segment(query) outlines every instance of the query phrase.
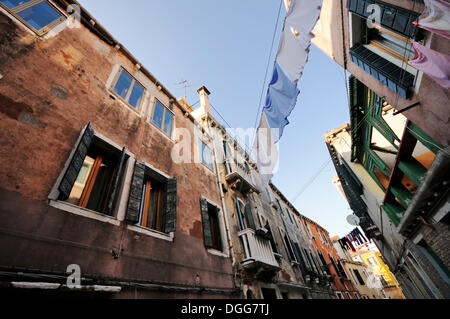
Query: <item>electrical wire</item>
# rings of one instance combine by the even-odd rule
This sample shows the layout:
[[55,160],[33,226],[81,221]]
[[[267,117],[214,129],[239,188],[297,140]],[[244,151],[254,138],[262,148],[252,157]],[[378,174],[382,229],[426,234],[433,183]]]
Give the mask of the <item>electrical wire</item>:
[[297,195],[294,199],[293,202],[295,202],[305,191],[309,189],[309,188],[314,182],[323,172],[325,170],[332,160],[330,157],[322,166],[321,166],[319,170],[305,185]]

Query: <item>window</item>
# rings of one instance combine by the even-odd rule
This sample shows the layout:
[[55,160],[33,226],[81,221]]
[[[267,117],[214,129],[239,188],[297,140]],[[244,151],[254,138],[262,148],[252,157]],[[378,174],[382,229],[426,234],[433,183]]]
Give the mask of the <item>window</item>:
[[357,278],[360,285],[365,285],[365,283],[360,273],[357,269],[353,269],[354,272]]
[[377,267],[378,265],[378,264],[374,258],[375,257],[369,257],[368,260],[369,264],[374,267]]
[[309,226],[305,220],[304,223],[306,229],[309,236],[310,237],[312,237],[312,234],[310,229]]
[[223,250],[222,243],[220,227],[219,216],[219,208],[216,206],[209,203],[206,199],[202,198],[201,201],[201,209],[205,247],[221,251]]
[[243,202],[236,197],[235,198],[235,204],[236,212],[238,219],[240,230],[244,230],[247,229],[247,226],[245,222],[244,213],[244,206]]
[[421,41],[423,38],[423,33],[421,29],[414,26],[413,22],[417,20],[418,14],[415,12],[403,9],[381,1],[375,1],[378,6],[381,10],[382,19],[376,23],[372,23],[373,28],[368,28],[366,20],[372,12],[368,12],[368,6],[374,3],[373,0],[347,0],[347,7],[352,14],[350,19],[351,23],[352,44],[351,45],[350,54],[352,61],[390,89],[405,99],[410,97],[413,88],[415,83],[415,78],[418,73],[415,69],[408,65],[407,60],[414,56],[411,40]]
[[275,289],[265,288],[261,288],[262,296],[263,294],[263,299],[271,300],[275,300],[278,299]]
[[65,20],[65,16],[60,13],[56,8],[47,1],[39,0],[0,0],[0,4],[4,7],[17,18],[33,30],[39,35],[42,35],[62,21]]
[[173,130],[174,114],[169,111],[169,109],[164,106],[157,100],[156,100],[153,112],[152,121],[152,123],[156,125],[159,128],[167,135],[171,138]]
[[164,231],[163,226],[163,220],[164,212],[163,214],[164,204],[165,182],[163,181],[152,178],[146,174],[142,193],[142,198],[139,213],[139,220],[137,225],[143,227],[157,231],[162,232]]
[[148,168],[142,161],[136,161],[131,184],[127,210],[126,217],[126,221],[132,225],[137,225],[168,234],[176,231],[177,207],[178,198],[177,195],[177,178],[169,179],[157,172]]
[[269,223],[267,220],[265,228],[268,229],[268,233],[269,239],[273,253],[278,254],[278,251],[277,246],[275,242],[271,228]]
[[211,152],[210,148],[206,145],[203,141],[199,140],[199,149],[201,162],[212,171],[214,171],[212,159]]
[[286,250],[290,261],[296,261],[296,258],[292,248],[290,239],[286,232],[285,232],[280,228],[279,230]]
[[118,96],[135,110],[139,111],[141,107],[145,90],[143,86],[134,79],[128,72],[123,69],[121,69],[114,87],[114,91]]
[[125,160],[125,149],[123,149],[122,154],[94,136],[94,131],[90,123],[86,129],[59,187],[60,193],[59,199],[74,205],[104,214],[112,216],[114,209],[117,190],[118,185],[121,179],[122,171]]

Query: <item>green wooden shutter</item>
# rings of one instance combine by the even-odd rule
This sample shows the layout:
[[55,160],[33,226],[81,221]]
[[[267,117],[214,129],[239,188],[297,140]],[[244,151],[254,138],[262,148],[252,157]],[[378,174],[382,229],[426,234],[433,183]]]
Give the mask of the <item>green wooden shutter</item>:
[[240,209],[239,201],[237,197],[234,198],[235,202],[235,206],[238,219],[239,225],[241,230],[245,230],[245,226],[243,220],[242,221],[243,215]]
[[410,96],[410,89],[414,84],[415,77],[401,68],[387,60],[379,56],[359,43],[350,49],[350,56],[352,61],[390,89],[405,99]]
[[206,248],[213,248],[214,245],[213,242],[211,227],[208,209],[208,203],[206,199],[202,198],[201,199],[200,201],[201,205],[201,212],[203,228],[204,243]]
[[412,23],[417,20],[420,14],[388,3],[377,0],[347,0],[347,9],[352,13],[366,20],[372,14],[368,10],[368,5],[375,4],[379,6],[381,10],[381,25],[399,34],[408,38],[414,38],[418,37],[418,28]]
[[250,204],[246,204],[248,205],[245,205],[245,218],[247,225],[247,227],[252,229],[256,231],[256,226],[254,221],[252,209]]
[[176,231],[177,211],[178,200],[177,193],[177,178],[167,180],[166,189],[166,196],[165,215],[164,219],[165,223],[165,233],[170,233]]
[[139,222],[140,205],[141,205],[143,189],[145,173],[145,164],[142,162],[136,161],[132,181],[130,192],[128,205],[126,217],[126,221],[132,224],[135,224]]
[[117,170],[116,176],[115,177],[114,182],[109,201],[108,206],[109,213],[112,214],[115,207],[116,202],[115,200],[117,192],[118,185],[121,178],[123,167],[125,161],[126,153],[126,148],[124,147],[122,151],[122,152]]
[[64,200],[68,199],[72,190],[74,184],[77,178],[82,167],[90,145],[94,136],[94,130],[90,122],[86,128],[81,140],[73,156],[70,164],[59,186],[60,196],[61,199]]
[[305,273],[307,270],[305,262],[300,250],[299,244],[298,243],[294,243],[294,252],[298,261],[299,261],[300,265],[300,267],[303,273]]

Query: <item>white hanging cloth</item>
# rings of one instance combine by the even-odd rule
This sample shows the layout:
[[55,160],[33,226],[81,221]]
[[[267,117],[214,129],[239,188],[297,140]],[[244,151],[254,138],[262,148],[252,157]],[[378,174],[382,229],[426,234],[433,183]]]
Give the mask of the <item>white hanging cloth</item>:
[[323,0],[290,0],[289,10],[287,11],[286,22],[288,24],[302,35],[308,34],[312,31],[315,26],[320,15]]
[[278,147],[274,142],[272,131],[268,124],[265,114],[263,112],[260,123],[257,130],[256,138],[254,144],[252,148],[252,157],[256,161],[263,186],[267,186],[272,178],[278,167],[279,152]]
[[280,45],[277,56],[276,60],[283,68],[283,69],[288,75],[292,82],[297,83],[303,72],[308,59],[311,36],[309,34],[306,36],[296,37],[293,32],[289,28],[285,28],[282,35]]

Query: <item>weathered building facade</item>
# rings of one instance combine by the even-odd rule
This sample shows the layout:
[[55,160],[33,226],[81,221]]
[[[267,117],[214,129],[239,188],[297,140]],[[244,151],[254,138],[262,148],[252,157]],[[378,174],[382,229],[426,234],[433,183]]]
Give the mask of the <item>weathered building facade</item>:
[[360,260],[354,259],[350,253],[346,250],[342,248],[338,242],[338,236],[331,238],[334,247],[338,253],[340,260],[348,278],[352,281],[353,285],[358,292],[358,298],[363,299],[382,299],[383,297],[381,293],[382,285],[378,281],[374,274],[365,263]]
[[[402,111],[406,118],[422,129],[429,136],[445,147],[449,146],[450,136],[450,128],[449,124],[450,114],[448,90],[436,83],[432,78],[408,65],[408,60],[414,57],[414,51],[411,44],[413,40],[435,51],[450,56],[450,41],[443,36],[417,27],[413,24],[424,10],[423,0],[324,0],[320,19],[313,32],[315,38],[311,41],[338,64],[354,76],[398,111]],[[372,5],[378,5],[379,10],[373,9]],[[375,16],[378,11],[380,16]]]
[[[66,1],[30,1],[17,5],[15,1],[0,1],[0,175],[0,257],[1,279],[7,287],[39,287],[43,281],[62,294],[105,294],[113,298],[218,298],[240,296],[240,291],[235,289],[231,264],[226,245],[222,254],[210,253],[203,244],[201,199],[206,198],[212,210],[222,219],[222,207],[217,176],[200,162],[183,163],[172,160],[174,147],[179,144],[180,130],[194,137],[196,129],[203,142],[209,143],[207,134],[196,127],[189,110],[175,99],[168,90],[82,8],[80,12],[81,25],[69,27],[71,9]],[[67,270],[79,267],[83,289],[67,290]],[[197,141],[184,150],[190,155],[197,154]]]
[[344,125],[328,133],[325,138],[345,193],[352,209],[360,219],[361,227],[370,239],[374,239],[401,285],[407,298],[448,298],[449,288],[448,256],[449,168],[450,113],[448,91],[429,76],[407,64],[416,55],[412,46],[414,41],[440,54],[450,55],[450,41],[439,34],[421,29],[414,24],[425,8],[423,1],[392,0],[378,1],[354,0],[340,1],[324,0],[320,21],[314,31],[315,38],[312,42],[352,75],[348,84],[351,125]]
[[359,295],[351,280],[347,275],[343,267],[340,256],[334,247],[327,230],[312,220],[302,215],[300,221],[306,232],[312,244],[313,256],[310,257],[315,263],[319,273],[322,275],[314,280],[318,283],[323,281],[330,286],[333,297],[339,299],[358,299]]
[[[325,139],[351,208],[360,219],[361,227],[369,238],[374,240],[390,268],[402,286],[405,296],[409,298],[447,298],[449,281],[448,270],[448,185],[448,148],[444,149],[435,141],[415,125],[400,114],[395,115],[392,107],[363,85],[351,94],[351,100],[356,103],[351,105],[352,123],[359,123],[351,126],[347,124],[327,133]],[[367,116],[355,119],[357,112],[364,112]],[[352,78],[350,82],[358,80]]]
[[[305,284],[299,264],[292,257],[291,241],[286,242],[288,237],[297,236],[296,231],[283,217],[284,212],[276,201],[277,196],[283,196],[276,194],[275,187],[263,186],[257,167],[248,154],[242,147],[212,115],[209,97],[210,93],[207,88],[203,87],[197,91],[200,95],[200,107],[191,113],[213,140],[211,149],[207,151],[215,154],[217,174],[221,184],[220,193],[224,210],[226,224],[224,228],[226,231],[235,275],[235,285],[241,289],[245,299],[257,299],[307,299],[312,298],[309,289]],[[214,238],[215,231],[208,231],[208,225],[204,225],[205,246],[214,248]]]

